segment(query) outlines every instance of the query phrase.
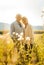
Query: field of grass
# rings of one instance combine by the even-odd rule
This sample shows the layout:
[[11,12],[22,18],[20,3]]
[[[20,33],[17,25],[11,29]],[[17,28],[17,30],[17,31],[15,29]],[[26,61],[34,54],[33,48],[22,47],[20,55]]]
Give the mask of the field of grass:
[[[0,35],[0,65],[17,65],[19,64],[15,64],[17,63],[15,62],[19,63],[18,62],[21,64],[18,65],[24,65],[22,64],[21,63],[22,62],[19,62],[19,59],[18,61],[17,60],[19,57],[19,53],[17,51],[16,46],[14,49],[14,44],[15,44],[11,38],[9,34],[3,34],[5,35]],[[34,34],[34,49],[36,56],[37,57],[34,57],[36,60],[38,57],[38,62],[31,64],[30,63],[29,61],[29,65],[40,65],[44,65],[44,34]],[[22,51],[22,47],[21,45],[20,51],[23,53]],[[23,57],[25,58],[25,52]],[[32,56],[33,61],[34,60],[33,57],[33,55]],[[19,43],[16,41],[15,41],[15,42]],[[21,60],[20,61],[22,60],[22,57]],[[25,65],[27,64],[23,64]],[[27,62],[27,61],[26,60],[26,62]]]

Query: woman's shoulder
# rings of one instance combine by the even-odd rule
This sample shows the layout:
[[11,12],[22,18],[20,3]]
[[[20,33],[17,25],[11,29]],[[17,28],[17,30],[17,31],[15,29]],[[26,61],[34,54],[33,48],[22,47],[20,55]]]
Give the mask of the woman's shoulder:
[[28,24],[28,27],[32,28],[32,25],[30,24]]

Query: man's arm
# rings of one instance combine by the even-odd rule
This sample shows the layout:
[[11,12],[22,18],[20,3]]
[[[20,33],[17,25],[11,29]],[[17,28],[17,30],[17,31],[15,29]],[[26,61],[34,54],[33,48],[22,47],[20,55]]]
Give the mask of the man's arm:
[[12,38],[13,36],[13,32],[15,32],[14,24],[11,24],[10,30],[10,34]]

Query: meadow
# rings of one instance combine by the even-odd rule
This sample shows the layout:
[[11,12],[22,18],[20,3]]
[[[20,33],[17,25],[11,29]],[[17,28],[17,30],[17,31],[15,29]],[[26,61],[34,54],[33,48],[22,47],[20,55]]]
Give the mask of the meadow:
[[[30,49],[28,47],[28,51],[25,51],[23,48],[25,47],[22,45],[19,46],[19,44],[17,45],[17,43],[19,43],[21,44],[21,40],[20,42],[15,39],[15,43],[14,43],[9,34],[0,35],[0,65],[24,65],[22,64],[27,65],[44,65],[44,33],[40,34],[34,34],[34,42],[33,47],[34,48]],[[30,59],[29,57],[28,61],[26,56],[31,57],[33,58]],[[31,54],[29,53],[31,49],[32,52]],[[18,48],[20,51],[21,52],[18,51],[17,53]],[[15,44],[16,42],[16,46]],[[21,56],[22,54],[22,58]],[[17,47],[17,50],[16,48]],[[18,54],[18,52],[19,52],[19,53]],[[23,61],[22,62],[22,60],[23,60]]]

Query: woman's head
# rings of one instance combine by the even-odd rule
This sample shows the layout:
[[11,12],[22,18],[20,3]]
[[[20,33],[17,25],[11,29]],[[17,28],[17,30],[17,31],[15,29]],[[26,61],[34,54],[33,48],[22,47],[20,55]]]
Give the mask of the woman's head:
[[22,17],[22,21],[25,26],[28,24],[28,19],[26,17]]

